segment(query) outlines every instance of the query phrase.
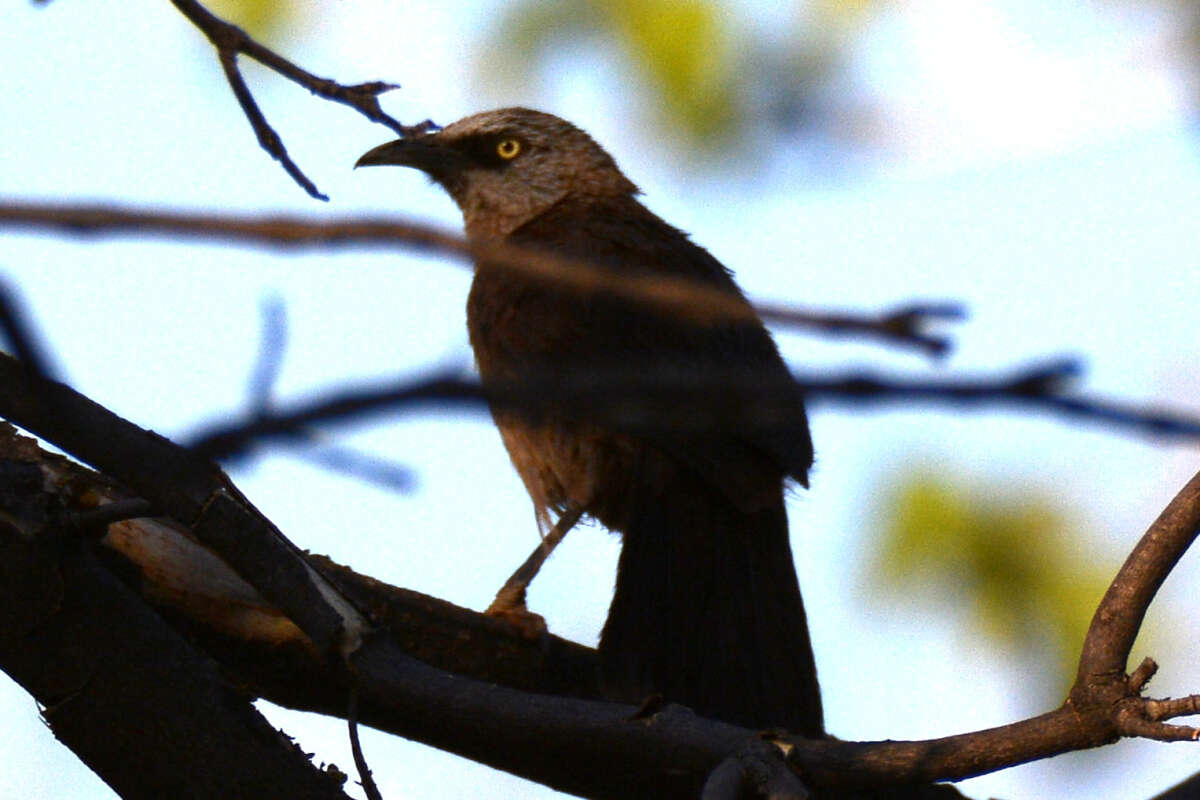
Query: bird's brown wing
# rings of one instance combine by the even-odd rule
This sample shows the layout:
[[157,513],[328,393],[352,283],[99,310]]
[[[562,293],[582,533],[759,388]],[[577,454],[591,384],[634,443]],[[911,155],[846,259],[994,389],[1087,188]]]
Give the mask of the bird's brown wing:
[[[638,430],[637,435],[684,463],[739,506],[751,510],[775,495],[784,474],[806,485],[813,451],[802,397],[762,322],[705,321],[702,315],[692,319],[608,294],[574,292],[557,287],[531,283],[513,291],[510,307],[494,312],[522,315],[519,336],[529,336],[530,341],[510,341],[515,356],[528,365],[532,359],[546,365],[634,378],[653,375],[668,383],[674,378],[701,388],[680,399],[667,420]],[[630,197],[579,200],[568,198],[510,235],[510,242],[551,249],[557,254],[630,275],[660,275],[687,278],[713,286],[745,302],[729,272],[705,250]],[[768,412],[760,418],[746,410],[747,402],[764,402],[747,388],[769,395]],[[730,414],[720,414],[723,403]]]

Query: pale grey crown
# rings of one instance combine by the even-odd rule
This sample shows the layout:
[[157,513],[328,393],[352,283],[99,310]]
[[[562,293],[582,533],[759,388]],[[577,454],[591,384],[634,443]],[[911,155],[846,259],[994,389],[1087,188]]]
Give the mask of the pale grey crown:
[[[583,130],[553,115],[524,108],[512,107],[479,113],[454,122],[432,136],[443,146],[465,154],[459,174],[434,176],[453,197],[463,214],[469,236],[489,238],[504,236],[568,196],[597,197],[635,194],[638,188],[621,173],[610,155]],[[508,161],[488,157],[495,154],[462,149],[465,143],[495,142],[509,137],[518,140],[520,153]]]

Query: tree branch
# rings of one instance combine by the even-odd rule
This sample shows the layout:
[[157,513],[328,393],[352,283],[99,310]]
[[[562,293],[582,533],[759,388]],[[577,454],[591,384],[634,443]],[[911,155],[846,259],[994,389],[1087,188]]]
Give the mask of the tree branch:
[[[410,657],[388,631],[368,627],[356,609],[360,604],[305,564],[291,566],[299,555],[216,468],[168,441],[135,427],[66,387],[30,374],[19,362],[0,357],[0,413],[104,470],[180,523],[232,565],[258,591],[300,628],[333,686],[353,686],[362,701],[362,721],[562,789],[597,797],[619,797],[648,792],[663,796],[696,796],[712,771],[753,735],[750,731],[706,720],[674,708],[653,715],[634,715],[629,707],[573,698],[535,695],[441,671]],[[790,761],[813,787],[876,786],[961,778],[1068,751],[1108,743],[1125,734],[1178,739],[1193,729],[1163,724],[1164,719],[1194,711],[1200,700],[1158,701],[1139,697],[1153,670],[1145,665],[1128,678],[1120,671],[1086,672],[1062,708],[1012,725],[930,741],[857,743],[783,738]],[[1111,640],[1123,644],[1161,580],[1193,538],[1200,494],[1189,484],[1135,551],[1113,585],[1129,587],[1106,594],[1105,619],[1119,619]],[[1025,398],[1056,384],[1056,370],[1041,370],[1007,380],[1010,390]],[[1109,665],[1088,647],[1080,664]],[[347,711],[344,695],[333,709],[319,709],[342,716]],[[345,625],[358,626],[357,635],[345,636]],[[615,776],[610,764],[620,762],[624,768]],[[344,659],[329,659],[335,645]]]
[[652,305],[688,319],[750,319],[757,315],[768,321],[820,331],[833,335],[863,335],[894,345],[913,347],[931,356],[942,356],[950,349],[950,339],[926,332],[932,323],[962,319],[964,310],[954,303],[913,303],[873,315],[816,312],[788,306],[765,304],[748,306],[738,298],[700,282],[667,276],[641,277],[615,274],[598,266],[523,247],[474,244],[463,237],[440,228],[394,219],[305,220],[293,217],[253,217],[124,209],[106,205],[51,205],[4,202],[0,204],[0,226],[30,230],[55,230],[77,235],[124,234],[195,238],[213,242],[246,243],[282,248],[398,245],[449,255],[465,261],[485,259],[542,280],[585,292],[605,292]]
[[[750,731],[702,719],[674,706],[648,716],[636,714],[632,707],[523,692],[437,670],[404,654],[388,628],[372,634],[350,658],[354,683],[361,699],[362,722],[433,745],[561,789],[594,797],[624,797],[633,794],[679,797],[695,797],[713,770],[757,736]],[[1198,701],[1146,701],[1136,696],[1151,670],[1144,666],[1128,681],[1122,674],[1100,687],[1077,693],[1060,709],[1008,726],[934,740],[911,742],[864,742],[816,741],[783,737],[775,741],[812,788],[888,786],[923,781],[957,779],[1115,740],[1119,734],[1138,735],[1136,728],[1121,729],[1120,718],[1133,702],[1144,704],[1147,715],[1158,719],[1194,711]],[[335,664],[312,653],[307,657],[315,674],[276,694],[271,678],[251,684],[267,698],[289,705],[344,717],[346,676]],[[359,577],[355,603],[377,607],[382,585]],[[40,494],[48,487],[70,487],[71,481],[39,479],[27,482]],[[193,578],[218,579],[217,572],[206,569],[189,571]],[[12,492],[2,492],[0,507],[13,508]],[[236,671],[239,661],[221,660]],[[406,613],[419,613],[419,606],[409,605]],[[340,587],[348,586],[340,577],[333,577]]]
[[53,734],[123,798],[193,797],[320,798],[347,800],[340,787],[345,777],[316,769],[303,752],[259,715],[244,696],[233,690],[213,662],[196,651],[143,602],[99,563],[91,542],[72,536],[54,523],[55,504],[15,506],[13,489],[41,490],[42,473],[35,463],[8,459],[0,462],[4,514],[0,514],[0,667],[35,697]]
[[[1077,680],[1083,682],[1088,675],[1124,674],[1132,646],[1147,610],[1162,583],[1200,532],[1200,474],[1196,474],[1180,491],[1148,529],[1126,560],[1104,596],[1093,618],[1084,642]],[[1137,682],[1143,685],[1154,671],[1151,666],[1141,670]]]
[[291,159],[279,136],[266,120],[244,80],[237,65],[237,55],[243,54],[321,97],[350,106],[374,122],[386,125],[401,136],[423,133],[435,125],[428,121],[415,126],[405,126],[382,111],[377,97],[381,94],[399,87],[395,83],[373,82],[347,86],[313,75],[255,41],[241,29],[215,16],[195,0],[171,0],[174,6],[190,21],[204,33],[217,50],[218,58],[233,93],[254,131],[260,144],[310,196],[322,200],[328,200]]
[[160,436],[131,424],[65,386],[31,375],[13,358],[0,355],[0,416],[46,439],[132,488],[162,513],[185,525],[309,635],[320,652],[330,653],[352,644],[365,625],[361,613],[342,601],[322,577],[304,562],[298,550],[253,507],[218,467]]
[[1122,406],[1092,398],[1064,395],[1064,379],[1077,373],[1072,361],[1048,365],[1036,364],[996,377],[931,380],[884,378],[866,373],[830,377],[797,374],[788,386],[750,376],[702,370],[669,372],[640,370],[635,362],[609,371],[594,368],[525,374],[508,382],[492,382],[485,388],[478,381],[447,374],[356,388],[337,388],[313,400],[207,428],[194,436],[191,447],[207,457],[222,459],[239,455],[258,443],[308,437],[311,426],[383,413],[393,413],[427,405],[504,408],[536,419],[546,412],[604,422],[630,432],[657,432],[666,429],[767,429],[790,422],[792,392],[797,385],[810,401],[849,404],[919,402],[940,405],[993,405],[1043,409],[1069,417],[1102,423],[1139,434],[1200,439],[1200,419],[1170,412]]

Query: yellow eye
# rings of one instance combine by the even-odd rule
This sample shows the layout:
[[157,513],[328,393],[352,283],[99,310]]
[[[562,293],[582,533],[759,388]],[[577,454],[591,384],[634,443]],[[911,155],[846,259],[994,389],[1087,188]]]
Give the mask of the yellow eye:
[[521,144],[519,140],[514,138],[501,139],[497,145],[496,152],[502,159],[510,160],[516,157],[521,151]]

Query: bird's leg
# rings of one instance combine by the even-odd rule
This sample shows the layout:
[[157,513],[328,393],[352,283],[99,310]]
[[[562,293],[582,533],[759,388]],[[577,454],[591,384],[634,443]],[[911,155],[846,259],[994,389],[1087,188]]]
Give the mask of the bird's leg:
[[542,539],[539,545],[503,585],[486,611],[486,615],[503,619],[515,625],[531,638],[537,638],[546,632],[545,620],[539,615],[529,611],[526,605],[526,590],[552,552],[583,514],[583,508],[572,501],[568,503],[552,528]]

